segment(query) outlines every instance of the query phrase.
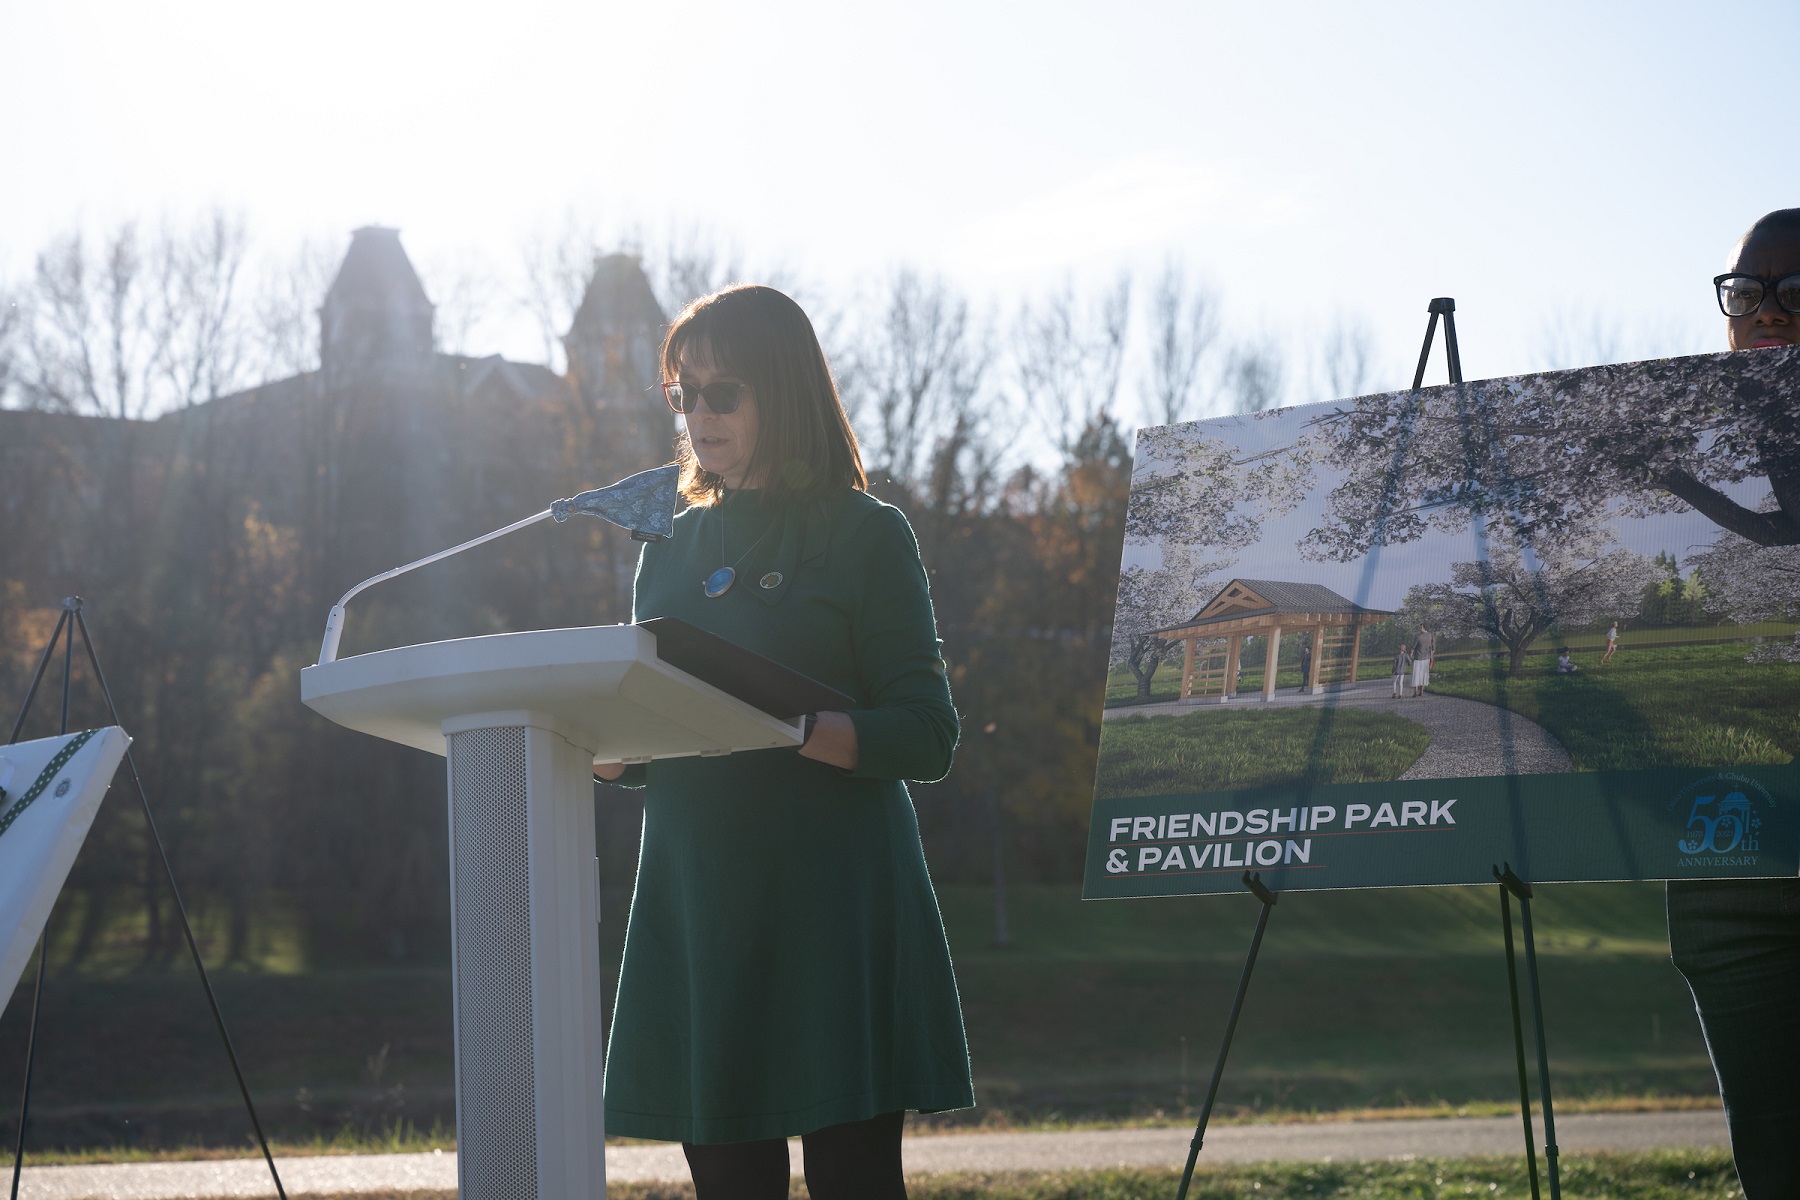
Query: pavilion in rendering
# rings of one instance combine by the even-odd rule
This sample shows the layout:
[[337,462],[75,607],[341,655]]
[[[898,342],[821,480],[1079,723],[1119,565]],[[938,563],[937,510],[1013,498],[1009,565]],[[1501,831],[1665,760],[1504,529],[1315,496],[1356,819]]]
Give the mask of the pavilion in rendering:
[[1272,700],[1283,636],[1309,636],[1311,643],[1310,663],[1303,686],[1307,694],[1321,694],[1328,685],[1354,683],[1360,663],[1360,628],[1392,617],[1392,612],[1364,608],[1322,585],[1233,578],[1187,622],[1155,631],[1157,637],[1184,643],[1180,698],[1215,697],[1224,703],[1236,695],[1243,645],[1247,637],[1268,639],[1261,693],[1263,700]]

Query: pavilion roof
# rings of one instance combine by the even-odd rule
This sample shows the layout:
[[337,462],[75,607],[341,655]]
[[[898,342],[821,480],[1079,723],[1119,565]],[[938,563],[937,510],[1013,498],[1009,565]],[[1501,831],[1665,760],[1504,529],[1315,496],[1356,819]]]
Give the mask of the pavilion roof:
[[1372,609],[1355,603],[1323,585],[1283,581],[1234,578],[1225,585],[1191,619],[1154,632],[1163,632],[1263,616],[1290,614],[1344,615],[1349,617],[1393,615],[1389,611]]

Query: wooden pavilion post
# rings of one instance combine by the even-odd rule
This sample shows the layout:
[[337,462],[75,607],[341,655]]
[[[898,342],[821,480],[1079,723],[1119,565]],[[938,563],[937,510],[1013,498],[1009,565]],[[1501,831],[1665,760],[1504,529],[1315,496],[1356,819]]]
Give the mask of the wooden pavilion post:
[[1244,634],[1231,634],[1228,644],[1223,692],[1220,703],[1228,703],[1234,698],[1237,688],[1242,646]]
[[1180,693],[1180,699],[1185,700],[1191,698],[1192,686],[1192,678],[1197,638],[1193,635],[1189,635],[1184,640],[1184,649],[1183,666]]
[[1268,644],[1265,662],[1265,673],[1262,689],[1262,697],[1265,702],[1273,699],[1278,668],[1280,647],[1283,629],[1278,622],[1271,629],[1268,635]]
[[1307,678],[1302,681],[1308,693],[1316,695],[1322,693],[1323,689],[1319,682],[1319,675],[1322,667],[1324,627],[1321,623],[1313,628],[1311,643],[1311,656]]
[[1352,687],[1356,684],[1360,655],[1360,637],[1363,626],[1361,618],[1354,618],[1351,624],[1352,653],[1349,676],[1346,687]]

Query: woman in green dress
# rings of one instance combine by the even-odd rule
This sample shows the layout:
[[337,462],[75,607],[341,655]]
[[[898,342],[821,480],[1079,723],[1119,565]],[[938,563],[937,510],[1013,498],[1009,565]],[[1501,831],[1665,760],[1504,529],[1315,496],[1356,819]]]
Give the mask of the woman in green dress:
[[634,618],[680,617],[855,697],[853,709],[809,716],[804,746],[721,757],[676,759],[606,772],[646,791],[642,844],[605,1072],[608,1133],[683,1142],[700,1200],[787,1196],[787,1137],[803,1136],[807,1185],[814,1199],[904,1197],[899,1142],[905,1110],[940,1111],[973,1105],[966,1046],[951,963],[905,780],[936,781],[948,771],[959,731],[917,545],[902,513],[868,496],[857,445],[811,323],[793,300],[768,287],[738,286],[692,303],[672,324],[662,352],[663,387],[683,422],[684,509],[671,540],[644,546],[636,579]]

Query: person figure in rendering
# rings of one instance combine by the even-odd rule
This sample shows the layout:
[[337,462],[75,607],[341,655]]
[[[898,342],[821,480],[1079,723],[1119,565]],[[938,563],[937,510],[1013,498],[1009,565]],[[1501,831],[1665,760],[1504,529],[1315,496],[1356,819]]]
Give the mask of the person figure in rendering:
[[1600,662],[1602,666],[1609,663],[1617,652],[1619,625],[1615,619],[1608,630],[1606,637],[1606,647]]
[[1573,662],[1570,649],[1562,646],[1558,651],[1556,670],[1557,674],[1572,674],[1577,672],[1579,668]]
[[795,301],[769,287],[737,286],[691,303],[671,325],[662,350],[663,387],[686,432],[678,445],[687,508],[675,518],[675,537],[642,548],[633,600],[634,618],[679,617],[853,696],[852,708],[808,716],[800,747],[602,768],[603,775],[645,789],[641,850],[605,1067],[607,1132],[683,1143],[699,1200],[785,1200],[789,1193],[788,1137],[802,1137],[807,1189],[816,1200],[905,1200],[900,1143],[905,1112],[962,1109],[974,1103],[956,982],[905,779],[934,781],[948,772],[959,731],[918,548],[904,515],[869,495],[855,437],[811,323]]
[[1417,698],[1424,694],[1429,684],[1431,667],[1435,654],[1435,636],[1426,623],[1422,623],[1411,647],[1412,671],[1412,697]]
[[1312,660],[1312,650],[1310,642],[1303,642],[1300,651],[1300,674],[1301,682],[1298,690],[1303,694],[1308,690]]
[[[1724,1103],[1737,1171],[1745,1200],[1800,1197],[1800,879],[1674,880],[1667,884],[1667,908],[1672,957],[1692,991]],[[1727,272],[1714,280],[1720,306],[1727,319],[1729,349],[1747,351],[1800,344],[1800,207],[1775,211],[1758,220],[1736,245]],[[1800,396],[1788,400],[1800,408]]]
[[1392,694],[1394,698],[1406,698],[1406,681],[1413,661],[1406,647],[1403,645],[1396,650],[1392,666]]

